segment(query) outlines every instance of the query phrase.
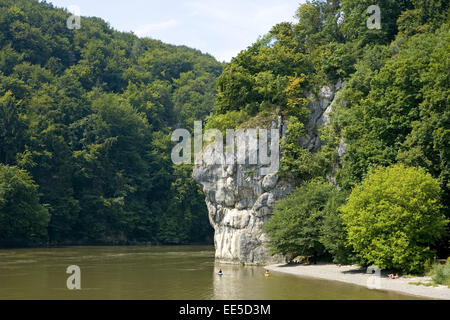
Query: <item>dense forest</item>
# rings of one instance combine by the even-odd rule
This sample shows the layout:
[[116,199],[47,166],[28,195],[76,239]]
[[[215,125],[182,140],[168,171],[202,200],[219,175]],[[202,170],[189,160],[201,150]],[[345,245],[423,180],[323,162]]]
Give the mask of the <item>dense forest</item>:
[[[362,265],[376,264],[384,269],[394,269],[406,272],[423,272],[435,257],[447,258],[449,254],[450,156],[450,41],[449,2],[444,0],[381,0],[376,2],[381,12],[381,28],[368,28],[369,8],[375,2],[367,0],[308,1],[297,10],[298,23],[281,23],[226,65],[217,83],[216,113],[208,118],[208,126],[221,128],[269,124],[281,114],[288,126],[287,134],[282,143],[281,176],[299,187],[295,192],[277,204],[273,216],[265,228],[271,239],[272,252],[319,259],[330,258],[339,263],[357,262]],[[335,85],[339,82],[345,84],[335,99],[330,124],[322,129],[321,136],[324,144],[319,151],[310,150],[299,143],[304,136],[310,112],[307,97],[309,92],[317,92],[325,85]],[[347,152],[341,158],[338,151],[343,149]]]
[[211,56],[186,47],[168,45],[156,40],[139,38],[132,34],[117,32],[99,18],[81,18],[81,28],[72,30],[65,26],[70,14],[47,3],[33,0],[0,0],[0,243],[5,245],[32,244],[123,243],[144,242],[158,244],[211,243],[212,235],[203,194],[191,177],[192,167],[174,167],[170,158],[172,143],[170,139],[171,129],[177,127],[190,128],[195,120],[204,118],[213,110],[216,80],[224,67]]

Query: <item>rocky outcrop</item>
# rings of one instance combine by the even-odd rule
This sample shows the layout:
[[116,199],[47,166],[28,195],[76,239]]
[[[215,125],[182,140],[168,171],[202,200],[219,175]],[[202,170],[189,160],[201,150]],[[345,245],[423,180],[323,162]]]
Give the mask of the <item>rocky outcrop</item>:
[[336,93],[343,88],[343,84],[340,80],[336,85],[328,86],[324,86],[319,90],[318,94],[314,93],[309,93],[307,94],[309,102],[308,107],[310,111],[310,118],[306,128],[306,132],[305,137],[301,139],[299,143],[313,152],[319,150],[322,145],[319,129],[325,125],[330,124],[330,114],[333,109],[333,106],[335,102]]
[[[247,154],[245,164],[226,164],[225,153],[217,153],[213,145],[208,145],[201,155],[203,161],[196,162],[202,164],[195,165],[193,175],[194,179],[203,186],[211,224],[215,230],[214,242],[216,259],[222,262],[246,264],[264,264],[285,262],[285,258],[281,256],[270,256],[267,247],[268,238],[263,232],[263,226],[271,218],[275,203],[293,191],[293,187],[289,183],[280,180],[276,172],[261,176],[261,165],[250,164],[248,160],[253,154]],[[300,143],[312,151],[318,150],[321,144],[318,129],[329,121],[327,118],[336,92],[342,85],[338,85],[331,87],[323,87],[317,96],[310,96],[310,103],[311,117],[307,129],[307,135]],[[272,126],[278,129],[282,136],[285,132],[281,119]],[[204,163],[217,163],[212,165],[208,165]]]
[[[259,264],[284,262],[284,258],[280,256],[271,257],[268,253],[268,248],[266,244],[268,240],[262,229],[264,225],[270,218],[276,201],[283,198],[292,191],[292,187],[288,184],[281,181],[276,173],[261,175],[262,166],[257,164],[251,165],[249,160],[250,154],[246,156],[246,164],[229,164],[199,165],[195,166],[193,176],[196,181],[203,185],[210,222],[216,231],[214,239],[216,251],[216,259],[223,262],[247,264]],[[224,163],[225,155],[216,153],[213,145],[208,145],[201,155],[204,163]]]

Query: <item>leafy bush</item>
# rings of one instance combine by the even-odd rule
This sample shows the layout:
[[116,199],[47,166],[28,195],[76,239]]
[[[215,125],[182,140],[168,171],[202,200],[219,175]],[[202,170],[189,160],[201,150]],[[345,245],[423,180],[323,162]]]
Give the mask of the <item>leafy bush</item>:
[[[331,246],[330,242],[338,239],[332,234],[325,236],[321,233],[326,230],[330,230],[331,223],[327,223],[327,227],[322,228],[324,221],[330,220],[330,217],[337,215],[336,210],[342,202],[342,197],[338,196],[339,191],[325,181],[319,180],[314,180],[299,187],[290,195],[276,204],[273,216],[265,226],[264,231],[269,235],[270,239],[269,244],[273,253],[289,254],[293,256],[311,256],[318,258],[325,255],[327,248],[331,248],[332,253],[340,253],[340,248]],[[326,239],[324,243],[321,242]]]
[[442,206],[440,202],[441,190],[438,181],[421,168],[406,167],[402,165],[396,165],[389,167],[376,169],[365,178],[361,185],[354,188],[346,204],[341,208],[344,225],[348,233],[348,243],[352,245],[362,265],[374,264],[383,269],[396,269],[406,273],[423,273],[425,261],[434,255],[430,246],[436,239],[445,234],[445,228],[448,222],[441,211]]
[[319,170],[319,164],[313,161],[313,157],[311,153],[307,148],[300,146],[298,142],[304,135],[305,130],[304,128],[304,124],[292,115],[289,119],[287,133],[286,131],[286,136],[281,139],[281,155],[280,176],[285,179],[291,180],[294,184],[299,185],[303,181],[310,179],[317,175],[317,170]]
[[224,114],[220,114],[209,116],[206,123],[205,130],[213,129],[217,129],[221,131],[221,132],[225,134],[227,129],[236,129],[243,123],[249,119],[248,115],[245,111],[241,110],[242,111],[230,111]]
[[434,265],[431,271],[432,280],[436,283],[438,284],[450,286],[450,261],[446,261],[448,262],[445,264],[438,264]]

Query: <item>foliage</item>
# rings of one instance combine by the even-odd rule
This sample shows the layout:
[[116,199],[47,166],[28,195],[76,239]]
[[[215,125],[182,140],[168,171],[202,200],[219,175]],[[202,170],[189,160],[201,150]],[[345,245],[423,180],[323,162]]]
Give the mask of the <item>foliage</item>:
[[302,179],[310,179],[316,175],[317,165],[308,149],[299,145],[299,141],[303,137],[304,131],[304,126],[296,117],[291,117],[288,123],[288,128],[285,137],[282,138],[281,143],[281,155],[282,159],[280,169],[280,176],[285,179],[290,180],[295,184],[299,184]]
[[437,284],[446,285],[450,287],[450,263],[448,260],[446,264],[435,264],[432,268],[431,272],[432,280]]
[[[337,181],[343,188],[350,189],[360,182],[369,170],[378,166],[386,166],[396,163],[402,163],[408,166],[419,166],[425,168],[438,180],[443,191],[442,203],[446,209],[450,203],[449,143],[450,139],[449,110],[449,74],[443,71],[449,68],[448,52],[450,47],[449,22],[434,31],[417,32],[405,39],[403,34],[389,46],[376,46],[365,50],[364,56],[356,66],[356,72],[349,78],[341,95],[342,106],[336,108],[331,116],[334,128],[327,139],[332,140],[333,135],[342,136],[346,143],[346,153],[337,171]],[[437,243],[438,254],[445,256],[449,255],[448,237]]]
[[[273,253],[289,254],[293,256],[312,256],[316,258],[323,256],[326,252],[324,244],[322,242],[322,230],[327,230],[331,225],[329,220],[331,216],[336,216],[335,210],[340,202],[337,198],[338,191],[327,183],[320,180],[314,180],[299,187],[290,195],[276,204],[273,217],[269,221],[264,227],[264,231],[269,235],[270,239],[269,244]],[[322,229],[324,223],[324,219],[327,219],[327,226]],[[326,245],[331,248],[328,241],[325,241]]]
[[19,111],[20,106],[10,91],[7,91],[3,97],[0,97],[0,162],[6,164],[12,164],[15,162],[16,154],[23,151],[23,147],[25,136],[25,131],[26,125],[24,117]]
[[434,241],[445,233],[445,227],[448,222],[441,211],[443,206],[439,203],[441,191],[438,181],[423,169],[395,165],[385,168],[379,168],[371,172],[363,181],[361,185],[354,188],[346,204],[341,208],[344,227],[348,234],[348,242],[353,248],[363,265],[375,264],[383,269],[396,269],[406,273],[422,273],[425,261],[433,256],[430,246]]
[[[70,30],[65,26],[69,13],[48,3],[31,0],[0,0],[0,163],[19,167],[28,171],[32,177],[51,217],[45,232],[40,229],[44,224],[35,219],[39,234],[48,234],[51,243],[125,243],[134,241],[171,244],[210,241],[212,231],[207,222],[207,210],[198,187],[185,168],[181,170],[173,166],[170,157],[170,133],[172,127],[192,128],[194,120],[201,120],[213,110],[216,80],[223,66],[210,56],[183,46],[174,46],[150,39],[140,39],[129,33],[116,32],[98,18],[82,18],[80,30]],[[180,197],[183,188],[188,188],[192,202]],[[185,223],[177,223],[168,215],[169,210],[171,215]],[[20,236],[26,241],[32,238]]]
[[347,244],[347,233],[343,225],[342,219],[339,213],[339,208],[346,203],[347,192],[340,190],[334,189],[327,199],[327,202],[324,209],[324,216],[322,224],[320,228],[320,241],[324,246],[327,252],[331,254],[334,263],[341,264],[351,264],[357,262],[352,247]]
[[[341,3],[342,4],[341,9],[344,13],[343,32],[345,38],[358,41],[361,46],[368,43],[386,44],[393,40],[398,30],[396,22],[402,11],[409,9],[413,6],[410,1],[384,0],[380,0],[375,3],[369,0],[342,0]],[[381,29],[368,29],[366,23],[369,16],[367,13],[367,8],[374,4],[378,5],[381,11]]]
[[222,133],[226,133],[226,129],[238,129],[242,123],[246,122],[249,118],[248,114],[243,110],[239,111],[232,111],[222,114],[215,116],[211,116],[206,119],[207,123],[204,130],[216,129],[220,130]]
[[21,243],[44,243],[47,239],[47,227],[50,217],[48,211],[40,202],[37,186],[27,172],[16,167],[0,165],[0,243],[8,244]]

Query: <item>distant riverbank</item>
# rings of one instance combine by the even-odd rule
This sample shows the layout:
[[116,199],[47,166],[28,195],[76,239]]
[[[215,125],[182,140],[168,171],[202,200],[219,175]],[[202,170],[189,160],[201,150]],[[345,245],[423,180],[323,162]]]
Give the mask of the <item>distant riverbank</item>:
[[214,246],[213,242],[197,242],[181,244],[169,244],[153,242],[124,241],[86,241],[72,242],[50,243],[41,244],[35,243],[7,242],[0,242],[0,250],[23,249],[42,249],[80,247],[133,247],[131,246],[171,247],[180,246],[178,247],[189,246]]
[[435,299],[443,299],[450,300],[450,289],[446,286],[439,286],[437,287],[408,284],[411,282],[429,282],[430,277],[420,277],[393,279],[389,279],[384,275],[374,281],[376,279],[370,274],[368,274],[358,266],[340,266],[332,264],[304,265],[284,265],[283,264],[266,266],[265,268],[271,271],[285,273],[303,277],[310,277],[319,279],[343,282],[366,287],[369,285],[376,285],[379,290],[394,291],[409,295]]

